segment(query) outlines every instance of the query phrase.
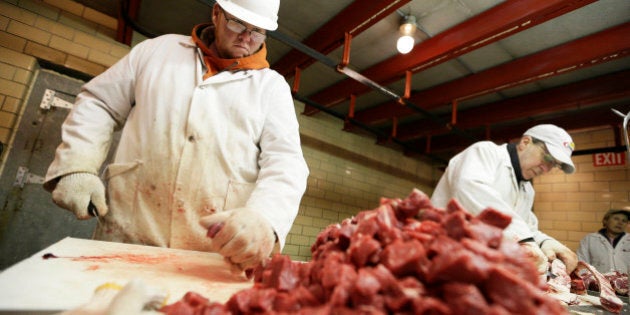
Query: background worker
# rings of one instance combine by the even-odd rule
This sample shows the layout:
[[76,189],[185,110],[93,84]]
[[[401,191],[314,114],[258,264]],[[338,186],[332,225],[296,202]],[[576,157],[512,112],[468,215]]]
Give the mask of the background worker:
[[[296,115],[290,89],[284,78],[269,68],[265,43],[266,31],[276,29],[279,0],[217,0],[212,9],[212,24],[195,25],[191,36],[171,34],[144,41],[132,49],[129,54],[103,73],[84,85],[73,109],[62,126],[62,140],[46,176],[45,188],[52,192],[53,202],[75,213],[78,219],[89,219],[88,206],[92,203],[100,217],[94,235],[94,239],[221,253],[236,269],[245,270],[253,267],[275,250],[280,250],[297,214],[300,201],[305,190],[308,169],[302,154]],[[112,131],[123,129],[114,159],[106,168],[107,195],[98,174],[112,142]]]
[[626,233],[627,226],[630,219],[630,209],[610,209],[604,216],[602,221],[603,227],[597,232],[588,234],[580,241],[580,245],[577,252],[578,259],[587,263],[593,266],[602,273],[614,271],[627,274],[630,272],[630,234]]
[[532,211],[535,194],[531,180],[538,176],[546,174],[556,166],[568,174],[573,173],[575,168],[570,156],[574,149],[574,144],[569,134],[557,125],[543,124],[532,127],[525,132],[518,143],[514,143],[498,145],[490,141],[477,142],[452,158],[433,192],[431,200],[434,206],[444,208],[453,197],[466,209],[475,215],[490,207],[512,216],[512,222],[504,231],[505,236],[520,242],[532,258],[541,274],[547,271],[549,261],[558,258],[564,262],[569,273],[573,271],[578,263],[576,254],[559,242],[538,229],[538,219]]

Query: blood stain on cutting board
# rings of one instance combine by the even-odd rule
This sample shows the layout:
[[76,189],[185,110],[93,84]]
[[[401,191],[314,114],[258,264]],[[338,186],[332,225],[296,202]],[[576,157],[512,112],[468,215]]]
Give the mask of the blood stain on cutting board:
[[[202,279],[213,282],[230,283],[237,283],[250,282],[241,276],[232,274],[228,269],[214,265],[205,265],[199,262],[192,263],[182,256],[173,255],[122,254],[101,255],[91,256],[87,255],[77,256],[68,256],[56,255],[53,253],[47,253],[42,256],[43,259],[66,259],[79,262],[87,262],[92,263],[83,270],[90,271],[104,270],[104,264],[108,264],[106,268],[119,268],[123,267],[127,270],[131,268],[135,265],[139,268],[148,265],[158,265],[159,269],[154,271],[161,274],[170,273],[197,279]],[[120,262],[125,264],[124,266],[114,265],[115,262]],[[148,272],[148,270],[143,271]]]
[[101,265],[97,263],[121,262],[133,264],[141,264],[145,265],[149,264],[154,265],[163,263],[169,259],[169,255],[165,255],[157,256],[153,255],[131,254],[118,254],[110,255],[88,256],[58,256],[52,253],[47,253],[42,256],[43,259],[68,259],[72,261],[83,261],[92,263],[83,269],[85,271],[95,271],[101,269]]
[[120,261],[132,263],[137,264],[158,264],[167,261],[170,257],[171,259],[170,255],[163,255],[157,256],[153,255],[133,254],[116,254],[110,255],[88,256],[58,256],[52,253],[47,253],[42,256],[43,259],[59,259],[57,258],[69,259],[73,261],[88,261],[103,262]]

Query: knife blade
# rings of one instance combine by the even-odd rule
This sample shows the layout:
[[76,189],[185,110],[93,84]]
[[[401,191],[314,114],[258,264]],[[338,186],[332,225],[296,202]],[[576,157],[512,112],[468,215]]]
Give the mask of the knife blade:
[[100,226],[101,222],[100,217],[97,209],[91,200],[88,205],[88,214],[95,217],[97,220],[97,222]]

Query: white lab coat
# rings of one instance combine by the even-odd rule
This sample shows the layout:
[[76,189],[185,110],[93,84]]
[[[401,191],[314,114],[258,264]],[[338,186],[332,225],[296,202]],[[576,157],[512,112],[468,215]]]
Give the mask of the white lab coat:
[[46,188],[51,189],[58,177],[75,172],[97,173],[109,150],[112,130],[124,126],[114,161],[106,170],[109,213],[103,217],[95,232],[96,239],[205,251],[209,249],[205,230],[199,225],[199,218],[217,212],[245,206],[260,212],[277,233],[281,249],[296,216],[301,198],[305,190],[308,171],[301,149],[297,119],[289,86],[281,75],[271,69],[221,72],[203,81],[203,71],[196,47],[190,36],[166,35],[141,43],[107,71],[85,84],[62,129],[62,142],[46,176]]
[[519,186],[507,149],[507,144],[499,145],[489,141],[481,141],[472,145],[452,158],[434,190],[431,200],[435,207],[444,208],[453,197],[467,210],[476,216],[489,206],[512,216],[512,222],[504,231],[504,236],[517,240],[521,240],[533,237],[539,245],[543,240],[552,238],[538,230],[538,219],[532,211],[535,193],[530,181],[522,181]]
[[614,248],[610,242],[604,236],[599,233],[590,233],[581,240],[577,253],[578,259],[587,263],[593,266],[602,273],[613,271],[618,271],[626,274],[630,272],[630,234],[625,233]]

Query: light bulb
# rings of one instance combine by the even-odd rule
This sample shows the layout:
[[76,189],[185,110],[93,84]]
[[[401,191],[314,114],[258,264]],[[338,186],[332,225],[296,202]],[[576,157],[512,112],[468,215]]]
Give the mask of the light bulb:
[[400,37],[397,41],[397,49],[401,54],[405,54],[410,52],[411,51],[413,47],[415,42],[413,37],[408,35],[405,35]]

